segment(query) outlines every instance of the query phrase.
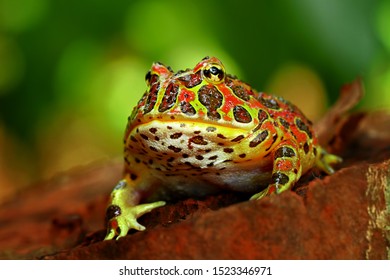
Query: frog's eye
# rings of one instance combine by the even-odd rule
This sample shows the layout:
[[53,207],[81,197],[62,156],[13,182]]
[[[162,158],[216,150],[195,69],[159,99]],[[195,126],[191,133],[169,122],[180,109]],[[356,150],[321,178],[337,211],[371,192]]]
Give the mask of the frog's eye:
[[209,64],[211,65],[206,65],[203,71],[203,74],[207,81],[214,83],[219,83],[223,81],[225,76],[225,72],[222,65],[216,64]]
[[145,80],[148,87],[150,85],[151,77],[151,71],[150,70],[146,73],[145,77]]

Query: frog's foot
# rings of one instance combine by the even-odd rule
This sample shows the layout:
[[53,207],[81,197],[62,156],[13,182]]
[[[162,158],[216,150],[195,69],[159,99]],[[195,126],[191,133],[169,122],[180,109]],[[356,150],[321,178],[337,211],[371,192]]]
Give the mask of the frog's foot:
[[258,193],[254,194],[250,199],[251,200],[259,200],[268,195],[275,193],[276,189],[274,185],[271,185],[266,188]]
[[138,223],[137,219],[144,214],[149,212],[156,208],[166,205],[164,201],[155,202],[146,204],[142,204],[134,206],[122,207],[122,208],[116,205],[110,205],[107,209],[107,217],[110,218],[108,222],[107,230],[107,234],[104,240],[110,240],[114,238],[118,239],[121,237],[126,236],[130,229],[135,229],[139,231],[145,230],[145,227]]
[[330,174],[329,175],[334,173],[334,170],[332,166],[333,165],[337,164],[342,162],[342,158],[332,154],[328,153],[323,149],[321,149],[320,154],[316,161],[316,166],[328,174]]
[[296,143],[290,140],[285,140],[278,145],[273,153],[273,158],[274,158],[272,174],[271,181],[270,185],[265,189],[258,193],[254,195],[250,198],[251,200],[260,199],[264,197],[275,193],[279,194],[291,188],[299,178],[301,174],[302,170],[299,157],[297,152],[298,148]]

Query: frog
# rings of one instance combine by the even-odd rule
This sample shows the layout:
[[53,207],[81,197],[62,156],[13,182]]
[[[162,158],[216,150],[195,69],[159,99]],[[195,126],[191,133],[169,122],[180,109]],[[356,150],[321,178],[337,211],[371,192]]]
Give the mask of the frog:
[[280,194],[292,188],[303,175],[314,167],[327,174],[335,173],[334,166],[342,161],[339,156],[329,153],[320,145],[311,121],[304,115],[298,107],[280,97],[257,91],[248,84],[227,73],[221,61],[215,57],[205,57],[192,68],[175,72],[170,68],[159,62],[153,63],[145,77],[147,89],[128,118],[124,139],[124,165],[123,176],[112,191],[106,211],[107,232],[105,240],[118,239],[127,235],[130,230],[142,231],[146,228],[136,220],[146,213],[165,205],[168,194],[179,194],[186,197],[204,197],[218,192],[229,191],[248,194],[249,200],[258,200],[271,195]]

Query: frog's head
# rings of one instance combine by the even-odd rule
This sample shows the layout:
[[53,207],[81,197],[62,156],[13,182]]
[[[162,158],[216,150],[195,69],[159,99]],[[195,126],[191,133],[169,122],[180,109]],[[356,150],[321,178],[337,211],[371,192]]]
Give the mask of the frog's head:
[[167,67],[161,63],[153,63],[151,68],[147,73],[145,78],[148,88],[144,95],[133,112],[132,121],[140,122],[153,119],[168,120],[182,120],[195,119],[209,123],[218,122],[229,123],[235,125],[249,125],[257,115],[256,104],[258,103],[254,96],[258,94],[250,86],[233,76],[226,73],[225,68],[219,59],[212,57],[205,57],[192,69],[181,70],[174,73],[170,67]]
[[172,82],[183,85],[189,89],[194,87],[202,83],[203,80],[206,83],[217,84],[225,82],[225,77],[226,75],[224,67],[221,61],[214,57],[210,58],[205,56],[193,69],[179,70],[178,72],[174,73],[172,69],[159,62],[153,63],[151,69],[147,73],[145,79],[148,86],[155,82],[152,77],[158,80],[158,82],[169,80]]

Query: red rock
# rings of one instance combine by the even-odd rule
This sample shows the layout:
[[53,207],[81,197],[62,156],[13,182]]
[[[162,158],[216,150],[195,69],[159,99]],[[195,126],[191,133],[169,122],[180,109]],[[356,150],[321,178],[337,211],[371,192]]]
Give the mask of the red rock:
[[390,160],[380,164],[371,165],[365,164],[344,169],[322,180],[314,180],[309,184],[306,200],[292,192],[288,192],[258,201],[248,201],[236,204],[214,211],[207,211],[194,217],[188,217],[185,221],[169,225],[158,225],[144,232],[138,232],[116,241],[97,242],[86,247],[81,247],[47,258],[62,259],[384,259],[388,258],[386,231],[385,225],[390,225],[390,216],[386,209],[384,184],[379,183],[390,178]]

